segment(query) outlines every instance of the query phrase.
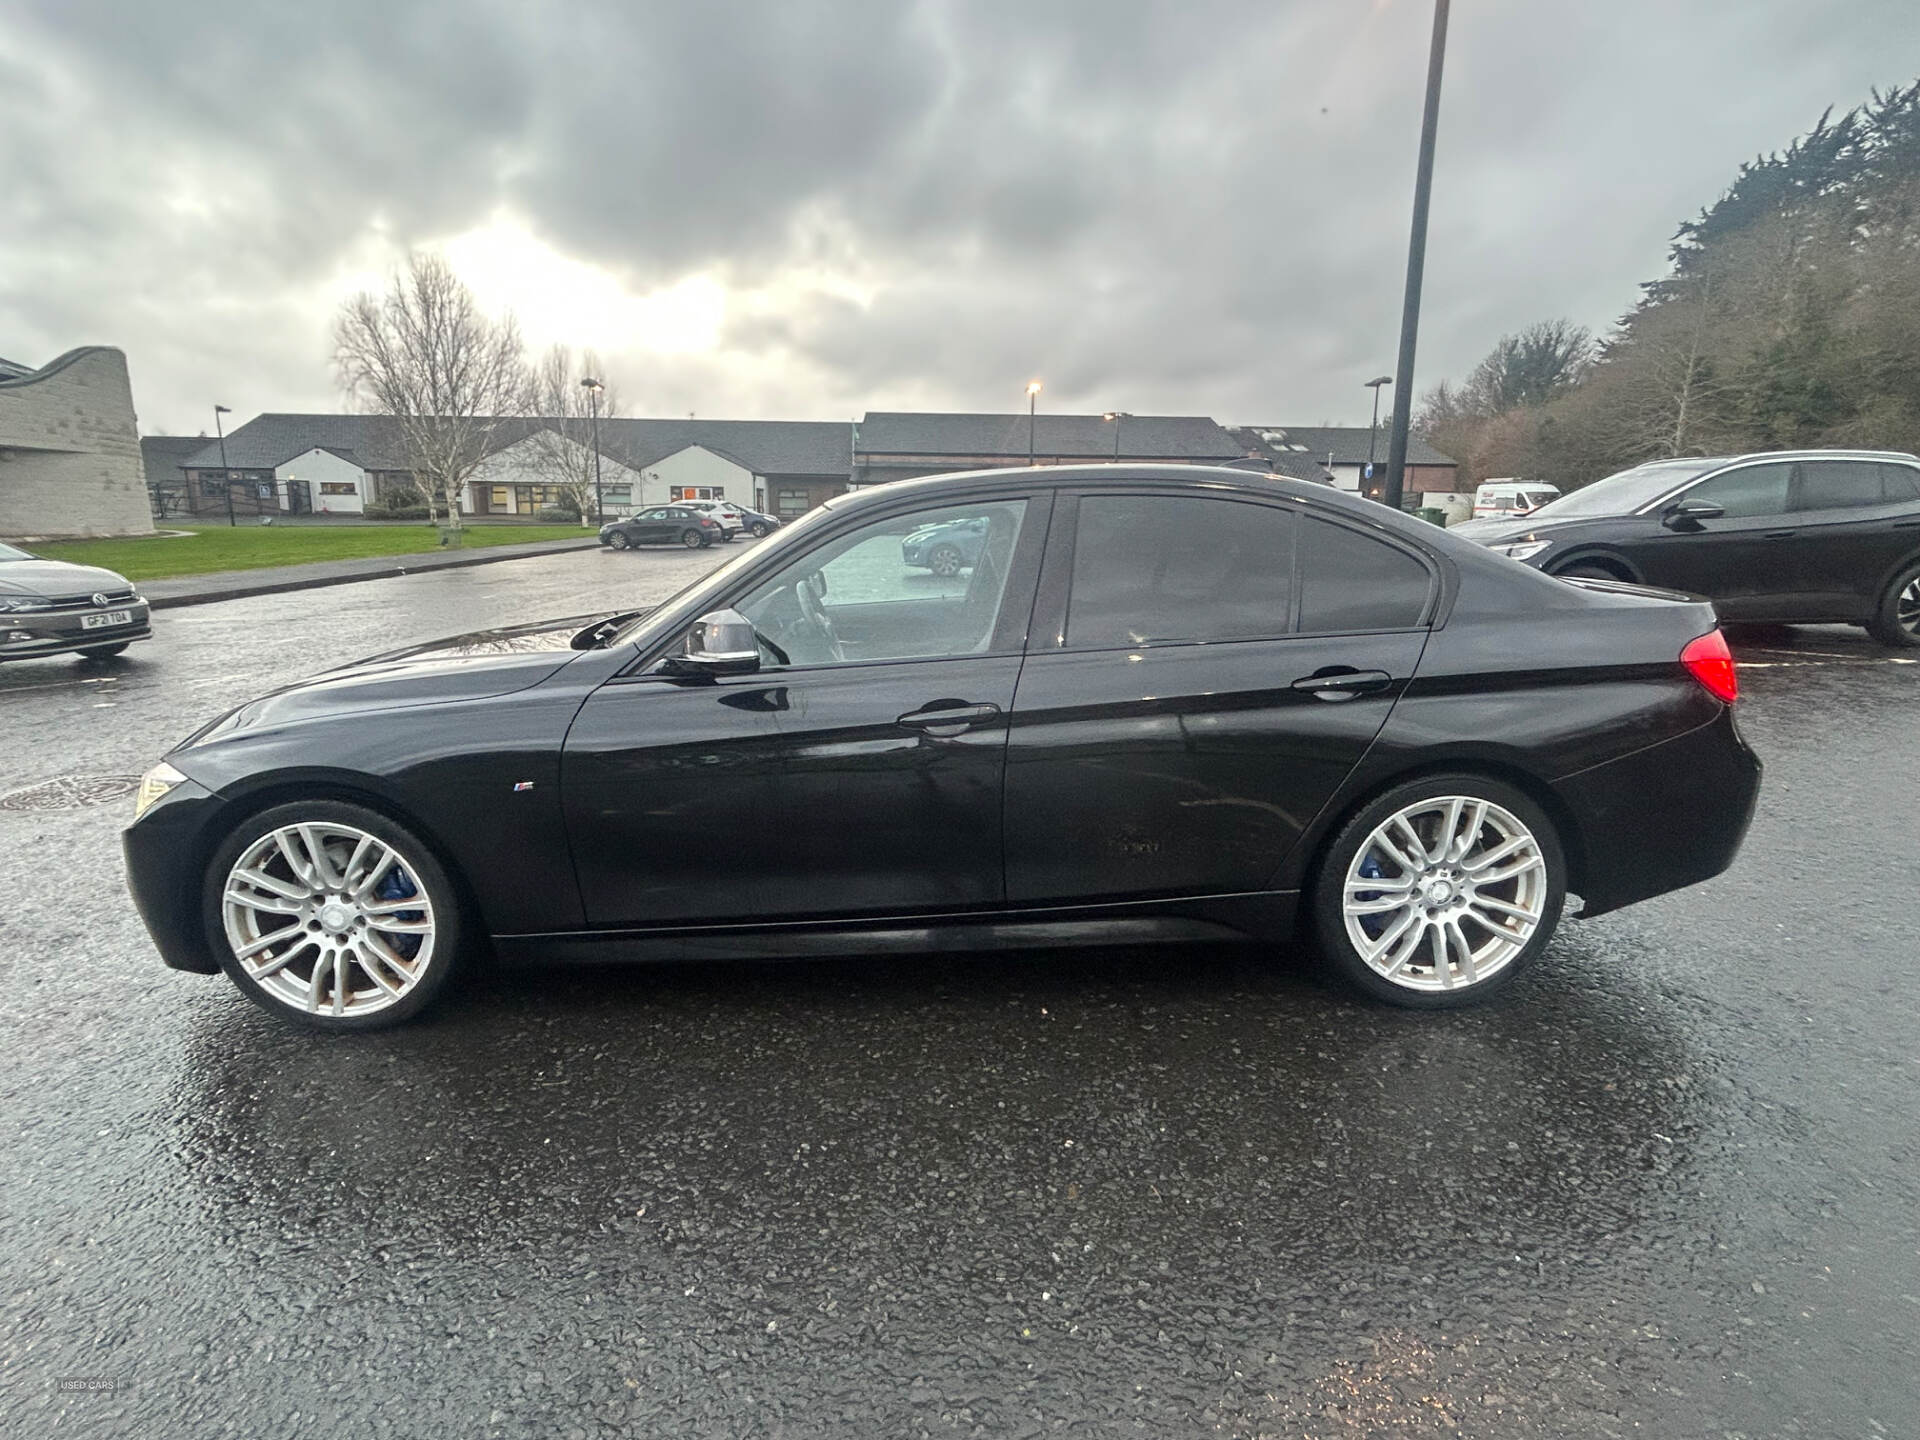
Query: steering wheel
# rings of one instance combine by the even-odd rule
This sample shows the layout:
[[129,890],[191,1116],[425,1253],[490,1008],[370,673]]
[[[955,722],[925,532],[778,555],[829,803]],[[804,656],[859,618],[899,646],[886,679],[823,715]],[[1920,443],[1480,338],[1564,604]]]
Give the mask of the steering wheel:
[[[825,587],[819,570],[797,581],[794,587],[795,596],[802,614],[826,643],[833,659],[845,662],[847,656],[824,609],[820,596]],[[814,587],[819,584],[819,593]]]

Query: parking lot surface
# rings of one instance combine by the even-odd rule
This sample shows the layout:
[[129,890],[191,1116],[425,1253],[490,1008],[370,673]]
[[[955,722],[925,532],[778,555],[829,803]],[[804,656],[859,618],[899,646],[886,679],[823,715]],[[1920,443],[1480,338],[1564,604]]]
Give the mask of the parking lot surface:
[[1736,869],[1715,882],[1564,930],[1531,977],[1488,1009],[1423,1015],[1367,1006],[1319,983],[1300,957],[1213,948],[484,975],[420,1024],[367,1038],[319,1039],[274,1023],[223,981],[164,970],[125,897],[116,838],[131,800],[89,805],[92,778],[135,775],[206,717],[299,674],[445,632],[660,599],[727,553],[576,554],[171,612],[120,662],[27,662],[0,670],[1,791],[62,779],[45,809],[1,809],[0,1010],[7,1144],[0,1155],[1,1397],[8,1433],[74,1435],[567,1435],[1872,1436],[1920,1431],[1920,1105],[1915,894],[1920,891],[1920,667],[1840,628],[1744,636],[1742,724],[1769,768],[1754,832]]

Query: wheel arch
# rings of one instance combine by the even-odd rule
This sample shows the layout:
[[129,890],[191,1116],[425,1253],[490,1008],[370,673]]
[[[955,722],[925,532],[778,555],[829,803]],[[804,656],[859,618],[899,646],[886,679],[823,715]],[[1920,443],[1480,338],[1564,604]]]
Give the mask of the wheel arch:
[[1644,583],[1644,577],[1633,563],[1618,552],[1603,546],[1590,545],[1556,558],[1545,570],[1546,574],[1558,576],[1575,566],[1585,564],[1603,567],[1613,572],[1615,578],[1630,583]]
[[[1553,824],[1567,868],[1567,890],[1580,895],[1589,872],[1586,844],[1576,816],[1547,781],[1509,758],[1478,753],[1422,761],[1370,777],[1366,784],[1325,809],[1300,841],[1298,866],[1290,866],[1292,884],[1303,897],[1310,897],[1317,886],[1332,840],[1356,814],[1395,787],[1441,774],[1471,774],[1510,785],[1538,805]],[[1311,906],[1301,904],[1295,925],[1304,923]]]

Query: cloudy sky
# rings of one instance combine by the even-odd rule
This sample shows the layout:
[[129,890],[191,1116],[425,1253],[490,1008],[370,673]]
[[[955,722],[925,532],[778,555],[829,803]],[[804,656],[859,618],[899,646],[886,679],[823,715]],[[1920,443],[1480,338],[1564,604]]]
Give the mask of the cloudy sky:
[[[1365,378],[1392,369],[1431,7],[1428,0],[529,0],[0,0],[0,356],[36,364],[83,342],[126,349],[144,433],[199,433],[216,399],[240,412],[340,408],[329,365],[329,321],[342,296],[379,281],[409,246],[441,248],[487,305],[514,309],[530,341],[596,347],[632,414],[844,419],[870,408],[1017,410],[1034,375],[1049,409],[1209,414],[1233,422],[1366,423]],[[1467,368],[1501,331],[1553,314],[1601,327],[1657,272],[1674,227],[1724,186],[1741,160],[1789,141],[1821,112],[1920,74],[1920,21],[1910,0],[1460,0],[1453,11],[1417,388]]]

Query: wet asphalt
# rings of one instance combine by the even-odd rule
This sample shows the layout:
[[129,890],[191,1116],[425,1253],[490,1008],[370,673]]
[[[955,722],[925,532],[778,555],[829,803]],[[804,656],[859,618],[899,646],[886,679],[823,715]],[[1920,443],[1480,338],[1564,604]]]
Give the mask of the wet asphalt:
[[[1742,724],[1769,768],[1755,828],[1737,867],[1715,882],[1564,930],[1531,976],[1490,1009],[1440,1016],[1377,1009],[1322,985],[1301,958],[1227,947],[485,975],[409,1029],[338,1041],[285,1029],[218,980],[164,970],[125,898],[116,840],[131,803],[0,814],[0,1037],[6,1144],[0,1155],[0,1428],[9,1435],[312,1436],[1906,1436],[1920,1434],[1920,925],[1920,667],[1840,628],[1744,637]],[[441,632],[659,598],[717,556],[576,554],[162,613],[157,638],[114,663],[26,662],[0,669],[0,791],[66,775],[134,775],[207,716],[297,674]]]

